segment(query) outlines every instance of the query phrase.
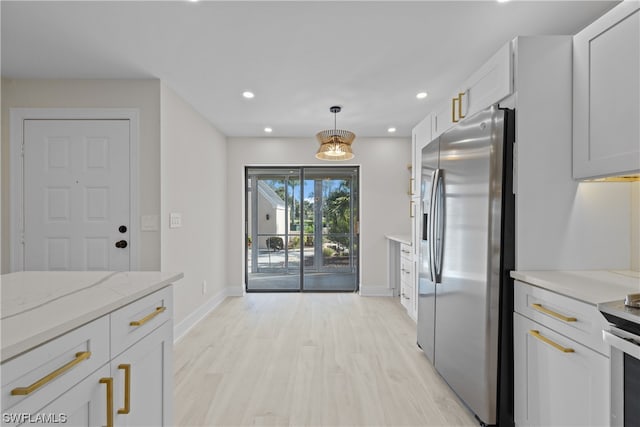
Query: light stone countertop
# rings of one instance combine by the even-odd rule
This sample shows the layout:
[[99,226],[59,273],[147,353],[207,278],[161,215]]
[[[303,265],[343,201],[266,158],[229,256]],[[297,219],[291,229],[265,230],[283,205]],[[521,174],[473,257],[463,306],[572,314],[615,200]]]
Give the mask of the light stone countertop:
[[130,303],[165,287],[182,278],[183,273],[143,272],[17,272],[0,276],[1,363],[5,361]]
[[623,299],[629,293],[640,292],[640,272],[623,270],[586,270],[582,271],[511,271],[511,278],[533,285],[595,305],[601,303]]
[[408,245],[411,245],[411,237],[408,235],[385,235],[385,237],[389,240],[395,241],[401,243]]

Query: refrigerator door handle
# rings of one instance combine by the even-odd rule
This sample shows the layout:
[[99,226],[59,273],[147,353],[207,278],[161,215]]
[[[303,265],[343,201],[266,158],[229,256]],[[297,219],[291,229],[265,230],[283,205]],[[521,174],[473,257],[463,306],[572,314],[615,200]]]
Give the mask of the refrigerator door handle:
[[437,198],[436,194],[441,174],[441,169],[438,168],[434,171],[431,185],[430,202],[428,223],[429,221],[428,230],[429,264],[430,278],[433,283],[438,283],[438,277],[436,273],[436,205]]
[[435,280],[436,283],[441,283],[442,274],[444,238],[444,175],[441,169],[438,169],[437,179],[435,185],[433,214],[433,224],[432,228],[433,238],[433,268]]

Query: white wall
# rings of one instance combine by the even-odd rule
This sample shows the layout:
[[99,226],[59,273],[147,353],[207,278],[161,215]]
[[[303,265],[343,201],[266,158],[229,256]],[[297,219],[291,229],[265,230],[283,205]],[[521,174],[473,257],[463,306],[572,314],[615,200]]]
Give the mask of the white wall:
[[[174,290],[176,335],[182,334],[210,308],[216,305],[226,296],[227,257],[227,223],[225,202],[227,198],[226,179],[226,137],[222,134],[172,90],[163,84],[161,90],[161,151],[162,213],[161,218],[162,242],[161,271],[182,271],[185,277],[177,283]],[[169,228],[169,216],[171,212],[182,214],[182,228]],[[206,280],[206,289],[202,288]]]
[[572,37],[523,37],[516,40],[516,88],[517,156],[516,267],[520,270],[629,269],[631,257],[631,183],[581,183],[572,179]]
[[411,160],[411,146],[409,138],[356,138],[353,147],[355,158],[348,162],[326,162],[314,158],[318,145],[315,139],[311,138],[228,138],[227,172],[228,194],[227,204],[228,232],[228,282],[240,293],[244,288],[244,231],[243,227],[244,213],[244,167],[263,165],[292,165],[296,166],[313,165],[360,165],[361,200],[360,221],[361,272],[360,285],[363,295],[383,293],[386,287],[387,267],[385,234],[410,234],[409,199],[407,192],[409,175],[406,166]]
[[[139,112],[139,199],[138,203],[140,215],[159,215],[160,211],[160,80],[24,80],[2,79],[2,255],[1,270],[3,274],[9,271],[9,145],[9,109],[15,107],[48,108],[137,108]],[[140,252],[139,261],[141,270],[158,270],[160,266],[160,232],[140,232]]]

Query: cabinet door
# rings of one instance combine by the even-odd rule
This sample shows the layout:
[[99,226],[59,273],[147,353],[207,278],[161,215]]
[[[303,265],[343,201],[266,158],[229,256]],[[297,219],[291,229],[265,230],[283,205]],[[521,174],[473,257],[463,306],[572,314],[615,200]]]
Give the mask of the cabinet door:
[[[114,381],[114,415],[115,425],[124,426],[161,426],[172,425],[172,354],[171,349],[173,344],[172,333],[172,322],[166,322],[112,361],[111,370]],[[128,384],[125,378],[129,375]],[[130,396],[127,400],[127,390]]]
[[458,104],[453,98],[438,106],[432,114],[432,140],[449,129],[455,124],[454,120],[457,113]]
[[514,88],[513,77],[512,44],[507,43],[478,69],[446,102],[440,105],[432,115],[432,140],[462,120],[500,101],[511,94]]
[[513,92],[512,53],[512,47],[511,43],[507,43],[486,62],[468,79],[463,88],[459,93],[460,97],[460,108],[464,117],[470,116],[502,100]]
[[416,125],[412,131],[412,161],[413,197],[420,197],[421,162],[422,150],[432,139],[432,120],[431,115],[429,115]]
[[[602,355],[567,338],[515,312],[514,317],[514,329],[515,421],[518,426],[606,426],[609,421],[609,359]],[[561,348],[574,350],[565,353]]]
[[638,2],[623,2],[574,37],[574,85],[573,178],[590,178],[604,176],[632,174],[640,171],[640,72],[640,7]]

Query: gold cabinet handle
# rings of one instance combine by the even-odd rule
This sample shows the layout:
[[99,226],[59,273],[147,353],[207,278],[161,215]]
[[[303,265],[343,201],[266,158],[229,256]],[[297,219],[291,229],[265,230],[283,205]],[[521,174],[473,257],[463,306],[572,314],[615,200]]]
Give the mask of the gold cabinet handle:
[[414,218],[415,217],[414,208],[415,203],[412,199],[410,202],[410,218]]
[[415,195],[414,194],[414,183],[415,179],[414,178],[410,178],[409,183],[409,189],[408,194],[411,196]]
[[536,330],[531,330],[530,329],[529,334],[538,339],[551,346],[564,353],[573,353],[575,349],[564,347],[547,338],[540,334],[540,332]]
[[130,400],[131,378],[131,364],[120,364],[117,369],[124,370],[124,408],[117,409],[118,414],[130,414]]
[[457,120],[456,117],[456,101],[460,101],[459,97],[455,98],[452,98],[452,122],[455,123],[459,122],[458,118]]
[[463,94],[464,96],[466,92],[462,92],[458,94],[458,118],[461,119],[465,118],[466,116],[462,114],[462,100]]
[[113,427],[113,378],[110,377],[100,378],[99,383],[106,385],[106,400],[107,412],[106,416],[107,422],[107,427]]
[[12,390],[10,395],[28,395],[56,378],[69,370],[84,360],[88,359],[91,355],[91,352],[87,351],[85,352],[80,352],[76,353],[75,358],[71,361],[40,379],[27,387],[19,387]]
[[130,326],[134,326],[138,327],[143,325],[152,319],[166,310],[166,307],[162,306],[163,307],[157,307],[154,312],[151,313],[139,320],[130,322]]
[[531,305],[534,309],[540,312],[544,313],[561,320],[567,322],[576,322],[577,318],[573,317],[569,317],[548,309],[544,307],[540,304],[539,303],[535,303]]

